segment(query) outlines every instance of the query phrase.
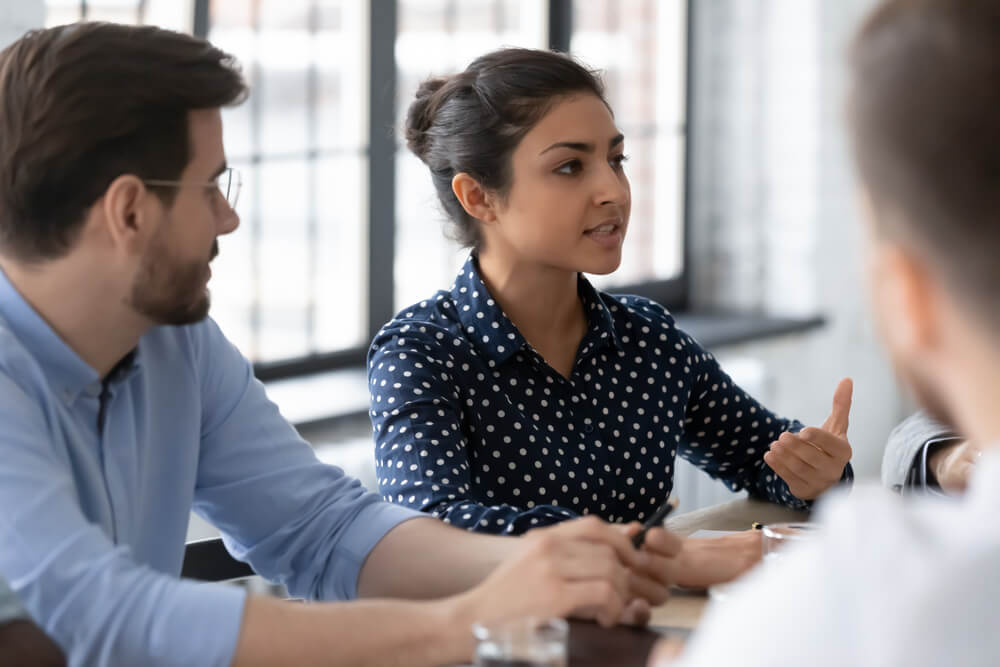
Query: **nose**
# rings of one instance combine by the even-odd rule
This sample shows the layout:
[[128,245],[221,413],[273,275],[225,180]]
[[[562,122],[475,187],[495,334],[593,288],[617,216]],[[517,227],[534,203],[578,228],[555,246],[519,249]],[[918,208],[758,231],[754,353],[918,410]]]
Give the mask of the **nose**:
[[231,233],[237,229],[240,223],[240,218],[236,210],[225,204],[225,211],[221,212],[217,221],[218,235],[226,235]]
[[626,175],[621,169],[616,169],[608,164],[603,168],[599,170],[595,187],[595,204],[599,206],[610,204],[624,206],[629,203],[630,195],[630,185]]

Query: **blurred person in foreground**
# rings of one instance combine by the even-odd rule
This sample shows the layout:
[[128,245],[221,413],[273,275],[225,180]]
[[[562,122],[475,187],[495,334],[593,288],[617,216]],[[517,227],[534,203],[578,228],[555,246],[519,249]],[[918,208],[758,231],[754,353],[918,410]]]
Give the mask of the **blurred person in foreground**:
[[[869,234],[870,289],[882,334],[895,365],[930,416],[977,443],[984,451],[961,498],[919,498],[909,503],[880,487],[856,488],[851,498],[834,499],[821,508],[818,536],[771,567],[761,567],[740,584],[725,601],[712,606],[676,665],[997,665],[1000,655],[995,608],[1000,595],[1000,522],[1000,410],[1000,221],[1000,86],[1000,4],[993,0],[890,0],[879,5],[861,27],[851,49],[852,84],[848,115]],[[656,665],[673,664],[665,657],[651,660]]]
[[[225,161],[220,108],[245,98],[245,83],[229,56],[202,40],[156,28],[84,23],[30,32],[0,54],[0,531],[0,565],[27,610],[76,665],[433,665],[466,661],[474,651],[470,623],[528,616],[584,615],[606,624],[648,617],[649,605],[664,601],[679,540],[658,528],[641,551],[633,549],[626,529],[588,518],[517,540],[469,534],[405,508],[384,503],[337,467],[323,465],[269,400],[247,361],[208,317],[210,262],[218,252],[217,237],[233,232],[240,221],[233,208],[238,185]],[[410,598],[305,605],[247,595],[241,587],[178,580],[191,508],[220,529],[230,553],[299,597],[329,601],[356,598]]]

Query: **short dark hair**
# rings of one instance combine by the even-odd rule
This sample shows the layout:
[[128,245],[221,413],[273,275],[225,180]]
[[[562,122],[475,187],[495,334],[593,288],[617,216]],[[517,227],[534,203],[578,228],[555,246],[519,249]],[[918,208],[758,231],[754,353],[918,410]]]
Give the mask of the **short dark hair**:
[[[72,248],[89,208],[99,199],[113,180],[126,173],[145,179],[177,179],[190,159],[188,111],[217,108],[243,101],[248,90],[233,58],[200,38],[148,26],[131,26],[94,22],[31,31],[0,53],[0,252],[27,262],[59,257]],[[155,192],[168,205],[177,193],[171,188]]]
[[917,243],[952,289],[968,298],[975,309],[1000,326],[1000,148],[1000,4],[995,0],[890,0],[880,5],[862,25],[851,47],[852,88],[848,107],[855,158],[862,178],[878,213],[879,232]]
[[489,190],[505,197],[511,184],[511,155],[524,136],[559,100],[582,92],[597,95],[605,104],[604,87],[599,75],[565,54],[550,51],[519,48],[504,48],[477,58],[462,73],[429,79],[421,84],[407,114],[405,135],[409,149],[429,167],[438,197],[447,215],[456,225],[455,237],[463,246],[478,247],[481,241],[478,225],[464,210],[452,191],[451,182],[456,173],[467,173]]

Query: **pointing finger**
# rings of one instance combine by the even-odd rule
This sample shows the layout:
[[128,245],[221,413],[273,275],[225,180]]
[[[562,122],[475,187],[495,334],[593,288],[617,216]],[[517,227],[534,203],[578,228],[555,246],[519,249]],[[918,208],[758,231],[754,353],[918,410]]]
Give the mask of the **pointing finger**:
[[834,393],[832,410],[830,415],[821,427],[825,430],[836,435],[842,436],[846,436],[849,423],[849,415],[852,403],[853,383],[850,378],[844,378],[838,385]]

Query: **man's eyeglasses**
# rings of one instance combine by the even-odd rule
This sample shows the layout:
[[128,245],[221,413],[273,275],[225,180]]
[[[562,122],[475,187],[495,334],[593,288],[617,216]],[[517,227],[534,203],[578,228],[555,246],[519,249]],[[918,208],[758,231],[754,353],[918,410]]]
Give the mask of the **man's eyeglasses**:
[[191,186],[217,189],[227,202],[230,208],[235,209],[242,185],[242,177],[240,171],[229,166],[218,176],[214,182],[204,183],[173,180],[143,179],[144,183],[151,186],[180,187]]

